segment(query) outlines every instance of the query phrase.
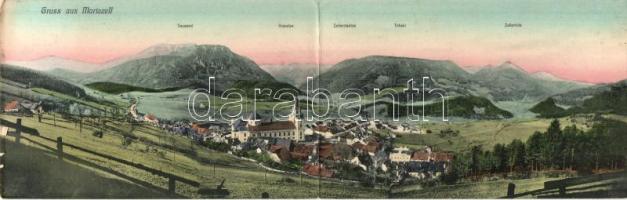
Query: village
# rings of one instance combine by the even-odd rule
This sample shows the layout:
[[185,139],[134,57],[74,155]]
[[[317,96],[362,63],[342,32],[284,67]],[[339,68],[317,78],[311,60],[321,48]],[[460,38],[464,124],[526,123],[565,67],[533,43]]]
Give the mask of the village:
[[[301,120],[302,115],[298,109],[293,109],[287,120],[275,120],[257,113],[249,113],[229,122],[198,122],[163,120],[152,114],[144,114],[137,111],[137,103],[132,100],[126,114],[126,120],[133,123],[143,123],[160,128],[165,133],[187,138],[192,142],[214,150],[253,160],[269,168],[288,173],[300,173],[314,177],[335,178],[371,183],[375,184],[385,180],[391,183],[396,183],[407,180],[417,180],[434,179],[445,173],[453,158],[453,153],[436,151],[429,146],[418,149],[412,149],[405,147],[394,147],[394,140],[398,134],[426,134],[426,132],[416,127],[411,127],[406,123],[396,125],[385,121],[346,119],[332,119],[307,123]],[[31,102],[27,100],[12,100],[4,104],[4,113],[16,113],[31,116],[45,113],[46,102]],[[79,115],[87,117],[84,111],[79,111]]]
[[133,106],[129,112],[138,121],[142,121],[159,127],[168,133],[186,137],[195,142],[212,149],[255,160],[265,167],[273,168],[280,171],[292,173],[300,173],[311,176],[329,178],[336,178],[357,181],[373,184],[382,183],[384,179],[389,183],[397,183],[408,180],[427,180],[437,178],[447,171],[453,159],[453,153],[434,150],[429,146],[417,149],[412,149],[405,147],[394,147],[394,141],[398,134],[426,134],[426,132],[414,127],[412,128],[406,123],[396,125],[383,121],[373,121],[349,119],[332,119],[310,123],[304,123],[299,110],[293,109],[287,120],[281,121],[272,119],[257,113],[249,113],[243,117],[227,122],[207,122],[203,123],[175,121],[160,121],[153,115],[149,114],[145,115],[138,114]]

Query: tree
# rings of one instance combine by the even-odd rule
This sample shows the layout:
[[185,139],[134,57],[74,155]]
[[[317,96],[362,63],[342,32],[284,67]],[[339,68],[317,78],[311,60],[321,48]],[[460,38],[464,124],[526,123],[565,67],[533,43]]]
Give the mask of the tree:
[[477,175],[480,170],[480,159],[482,152],[482,148],[480,145],[476,145],[471,148],[471,170],[473,174],[473,175]]
[[464,177],[468,175],[470,171],[470,160],[468,156],[466,154],[462,153],[457,153],[455,155],[451,165],[451,170],[449,173],[449,180],[446,181],[449,183],[453,183],[457,181],[460,178]]
[[560,127],[560,123],[558,119],[554,119],[551,123],[547,129],[547,137],[549,145],[548,152],[547,152],[551,167],[555,167],[559,165],[561,159],[560,159],[562,155],[562,148],[560,144],[561,144],[562,140],[562,131]]
[[495,159],[496,164],[496,168],[498,172],[506,172],[508,164],[508,153],[509,155],[507,148],[502,144],[496,144],[493,148],[493,152]]
[[562,169],[566,169],[567,165],[569,167],[568,168],[572,169],[574,160],[574,150],[576,147],[577,138],[577,134],[580,132],[575,125],[571,125],[573,126],[568,126],[564,128],[563,133],[561,145],[561,150],[562,148],[561,155]]
[[507,149],[509,149],[509,156],[510,160],[509,161],[510,171],[519,170],[525,170],[527,166],[526,161],[526,152],[525,145],[521,140],[517,139],[515,139],[508,145]]
[[577,159],[575,161],[576,170],[583,173],[589,173],[593,170],[596,154],[596,146],[592,134],[585,133],[581,133],[577,135],[577,142],[574,154],[577,155]]
[[489,173],[493,173],[497,172],[497,160],[495,156],[489,151],[484,151],[482,157],[481,165],[481,169],[484,171],[488,171]]
[[527,162],[531,164],[531,170],[541,170],[541,167],[543,163],[544,163],[546,158],[544,153],[546,152],[547,142],[545,136],[546,135],[539,132],[537,131],[527,139],[527,148],[526,154],[527,152],[526,158]]
[[554,119],[551,123],[547,129],[547,133],[549,141],[549,142],[553,143],[559,141],[561,138],[561,134],[562,132],[560,127],[560,123],[558,119]]

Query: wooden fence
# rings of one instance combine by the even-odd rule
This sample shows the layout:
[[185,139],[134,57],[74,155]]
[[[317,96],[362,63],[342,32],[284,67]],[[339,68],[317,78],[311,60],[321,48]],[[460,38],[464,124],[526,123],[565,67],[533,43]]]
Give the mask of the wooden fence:
[[[81,159],[74,156],[64,153],[64,147],[68,147],[79,151],[87,153],[113,161],[129,166],[148,172],[154,175],[160,176],[168,179],[168,192],[171,194],[176,194],[176,181],[190,185],[197,188],[200,187],[200,183],[196,181],[192,180],[159,170],[148,167],[138,163],[134,163],[126,160],[109,155],[101,153],[81,147],[76,145],[63,142],[63,138],[59,137],[55,139],[44,137],[38,134],[33,134],[38,132],[33,132],[31,133],[32,135],[45,140],[56,143],[56,149],[29,139],[27,138],[22,138],[21,133],[24,127],[21,124],[21,119],[18,118],[16,122],[13,126],[16,130],[14,135],[16,143],[20,143],[21,138],[43,147],[56,153],[58,159],[62,160],[67,157],[70,157],[74,159]],[[2,143],[3,153],[6,152],[4,143],[6,139],[2,138]],[[1,168],[0,170],[0,179],[1,177]]]
[[[572,191],[570,192],[585,190],[608,187],[615,187],[623,183],[619,182],[621,181],[625,182],[627,178],[627,171],[621,171],[617,172],[598,174],[580,177],[576,177],[544,182],[544,187],[541,189],[515,194],[515,184],[509,183],[507,194],[507,196],[502,198],[516,198],[530,195],[535,196],[558,197],[566,197],[568,196],[567,192]],[[627,189],[627,188],[620,188],[623,189]]]

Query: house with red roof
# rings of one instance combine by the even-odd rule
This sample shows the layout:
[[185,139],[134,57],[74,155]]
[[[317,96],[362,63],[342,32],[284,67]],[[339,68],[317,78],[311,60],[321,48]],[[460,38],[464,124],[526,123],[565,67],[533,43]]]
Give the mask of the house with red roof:
[[314,163],[308,163],[303,166],[303,172],[304,172],[309,175],[314,176],[328,177],[327,178],[333,177],[334,173],[333,171],[327,168],[322,164]]
[[158,125],[159,123],[159,121],[155,115],[151,114],[148,114],[144,115],[144,121],[148,122],[154,125]]
[[3,108],[4,112],[18,112],[19,110],[19,104],[17,100],[13,100],[4,104]]

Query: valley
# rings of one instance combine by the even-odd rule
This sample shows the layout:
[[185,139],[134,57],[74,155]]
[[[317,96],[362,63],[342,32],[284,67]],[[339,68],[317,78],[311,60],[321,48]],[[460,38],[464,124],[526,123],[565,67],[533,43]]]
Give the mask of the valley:
[[[624,171],[625,161],[623,143],[627,135],[621,133],[627,125],[625,109],[625,81],[601,85],[594,85],[559,79],[546,74],[529,73],[509,61],[498,66],[481,68],[471,73],[451,61],[376,55],[345,60],[321,70],[296,64],[263,67],[221,45],[160,44],[133,55],[96,66],[99,70],[79,72],[61,68],[54,70],[34,70],[48,67],[39,62],[31,68],[4,63],[0,66],[1,124],[6,130],[2,146],[7,157],[5,172],[18,175],[2,177],[7,182],[37,184],[30,189],[14,183],[2,186],[8,197],[28,197],[91,198],[90,193],[103,198],[259,198],[267,194],[272,198],[455,198],[459,197],[498,198],[506,195],[506,183],[516,183],[518,192],[530,192],[543,189],[544,182],[567,178]],[[311,75],[319,95],[307,94],[306,83],[298,80]],[[276,91],[287,89],[296,99],[266,95],[266,91]],[[428,81],[411,83],[419,93],[404,92],[410,79]],[[216,95],[237,90],[239,95]],[[108,188],[93,194],[99,184]],[[209,88],[209,77],[215,77],[216,83]],[[115,193],[121,188],[129,188],[127,193]],[[416,119],[410,120],[411,109],[415,111]],[[216,116],[218,120],[209,122],[207,116]],[[615,185],[612,181],[605,189],[612,190]],[[583,161],[571,159],[576,153]],[[211,93],[201,92],[197,89],[209,89]],[[198,100],[189,98],[194,95],[202,96]],[[439,91],[443,95],[435,95],[429,91]],[[540,194],[530,193],[526,197],[535,197]],[[59,158],[59,148],[66,157]],[[347,90],[359,95],[346,95]],[[74,189],[60,187],[67,184]]]

